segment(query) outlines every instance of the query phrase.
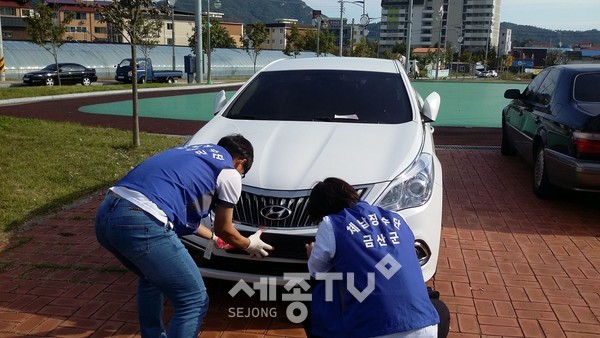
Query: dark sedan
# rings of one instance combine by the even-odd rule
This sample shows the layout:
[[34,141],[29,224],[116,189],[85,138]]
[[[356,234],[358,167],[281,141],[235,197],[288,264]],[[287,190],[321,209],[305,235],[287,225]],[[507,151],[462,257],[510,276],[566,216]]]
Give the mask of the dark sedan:
[[533,190],[538,197],[545,198],[551,197],[558,187],[570,190],[581,191],[600,192],[600,65],[560,65],[546,68],[536,76],[522,93],[517,89],[510,89],[505,92],[504,97],[513,100],[502,111],[502,137],[501,152],[505,155],[512,155],[518,153],[533,165]]
[[[88,68],[82,65],[74,63],[58,63],[58,74],[60,74],[60,84],[75,84],[80,83],[85,86],[88,86],[97,80],[96,70],[92,68]],[[59,83],[56,64],[51,64],[38,71],[29,72],[23,76],[23,83],[31,85],[42,85],[51,86],[56,85]]]

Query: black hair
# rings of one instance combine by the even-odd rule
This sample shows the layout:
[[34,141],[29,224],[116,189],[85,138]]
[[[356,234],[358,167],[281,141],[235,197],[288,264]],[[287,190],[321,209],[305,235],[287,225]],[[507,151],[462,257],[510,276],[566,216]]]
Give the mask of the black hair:
[[252,167],[254,154],[253,147],[249,140],[240,134],[234,134],[225,136],[220,139],[217,144],[222,147],[231,155],[233,159],[246,159],[246,162],[244,164],[244,173],[247,173],[250,169]]
[[314,223],[320,222],[325,216],[337,213],[346,208],[352,207],[358,203],[359,199],[359,195],[355,188],[343,180],[335,177],[330,177],[318,183],[312,188],[307,205],[307,209],[310,221]]

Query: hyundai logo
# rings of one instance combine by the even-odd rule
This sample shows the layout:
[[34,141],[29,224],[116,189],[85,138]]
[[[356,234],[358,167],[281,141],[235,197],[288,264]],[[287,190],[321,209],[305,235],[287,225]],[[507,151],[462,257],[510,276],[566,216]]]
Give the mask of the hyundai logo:
[[285,219],[291,216],[292,212],[289,208],[283,206],[275,205],[271,205],[265,207],[260,210],[260,214],[265,218],[269,220],[276,221],[284,220]]

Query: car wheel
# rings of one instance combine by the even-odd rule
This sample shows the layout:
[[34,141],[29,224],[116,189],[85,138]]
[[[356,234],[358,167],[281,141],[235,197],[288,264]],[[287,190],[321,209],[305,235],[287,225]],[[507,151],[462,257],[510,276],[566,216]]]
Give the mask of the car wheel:
[[167,81],[169,84],[173,84],[175,82],[173,78],[172,77],[168,77],[167,80]]
[[90,86],[92,83],[91,79],[89,77],[85,76],[84,76],[81,81],[82,85],[86,86]]
[[551,198],[554,191],[554,186],[549,182],[547,173],[547,169],[545,161],[544,147],[540,143],[535,149],[534,157],[533,162],[533,186],[534,194],[540,198]]
[[138,82],[138,83],[143,84],[147,83],[146,82],[146,78],[142,76]]
[[502,131],[501,150],[501,154],[507,156],[512,156],[516,154],[517,152],[516,148],[511,144],[509,138],[508,140],[507,129],[506,124],[503,118],[502,127]]
[[45,81],[46,86],[54,86],[55,84],[55,82],[54,78],[47,78]]

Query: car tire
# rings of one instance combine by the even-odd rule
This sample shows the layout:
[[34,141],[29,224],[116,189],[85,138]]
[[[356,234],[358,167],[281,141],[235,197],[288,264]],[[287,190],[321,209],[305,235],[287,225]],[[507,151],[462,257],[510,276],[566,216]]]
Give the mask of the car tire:
[[90,86],[92,83],[91,79],[89,77],[85,76],[84,76],[81,81],[81,84],[84,86]]
[[55,84],[55,82],[54,78],[50,77],[45,80],[45,85],[48,86],[54,86]]
[[170,84],[173,84],[175,82],[173,78],[174,77],[168,77],[166,82]]
[[516,148],[511,144],[509,139],[508,139],[506,123],[505,122],[503,118],[502,125],[501,154],[507,156],[512,156],[516,154],[517,152]]
[[540,198],[545,199],[552,198],[555,188],[549,181],[547,171],[544,148],[540,143],[535,149],[533,161],[533,190],[535,195]]
[[142,76],[139,80],[138,83],[143,84],[147,83],[146,82],[146,77]]

